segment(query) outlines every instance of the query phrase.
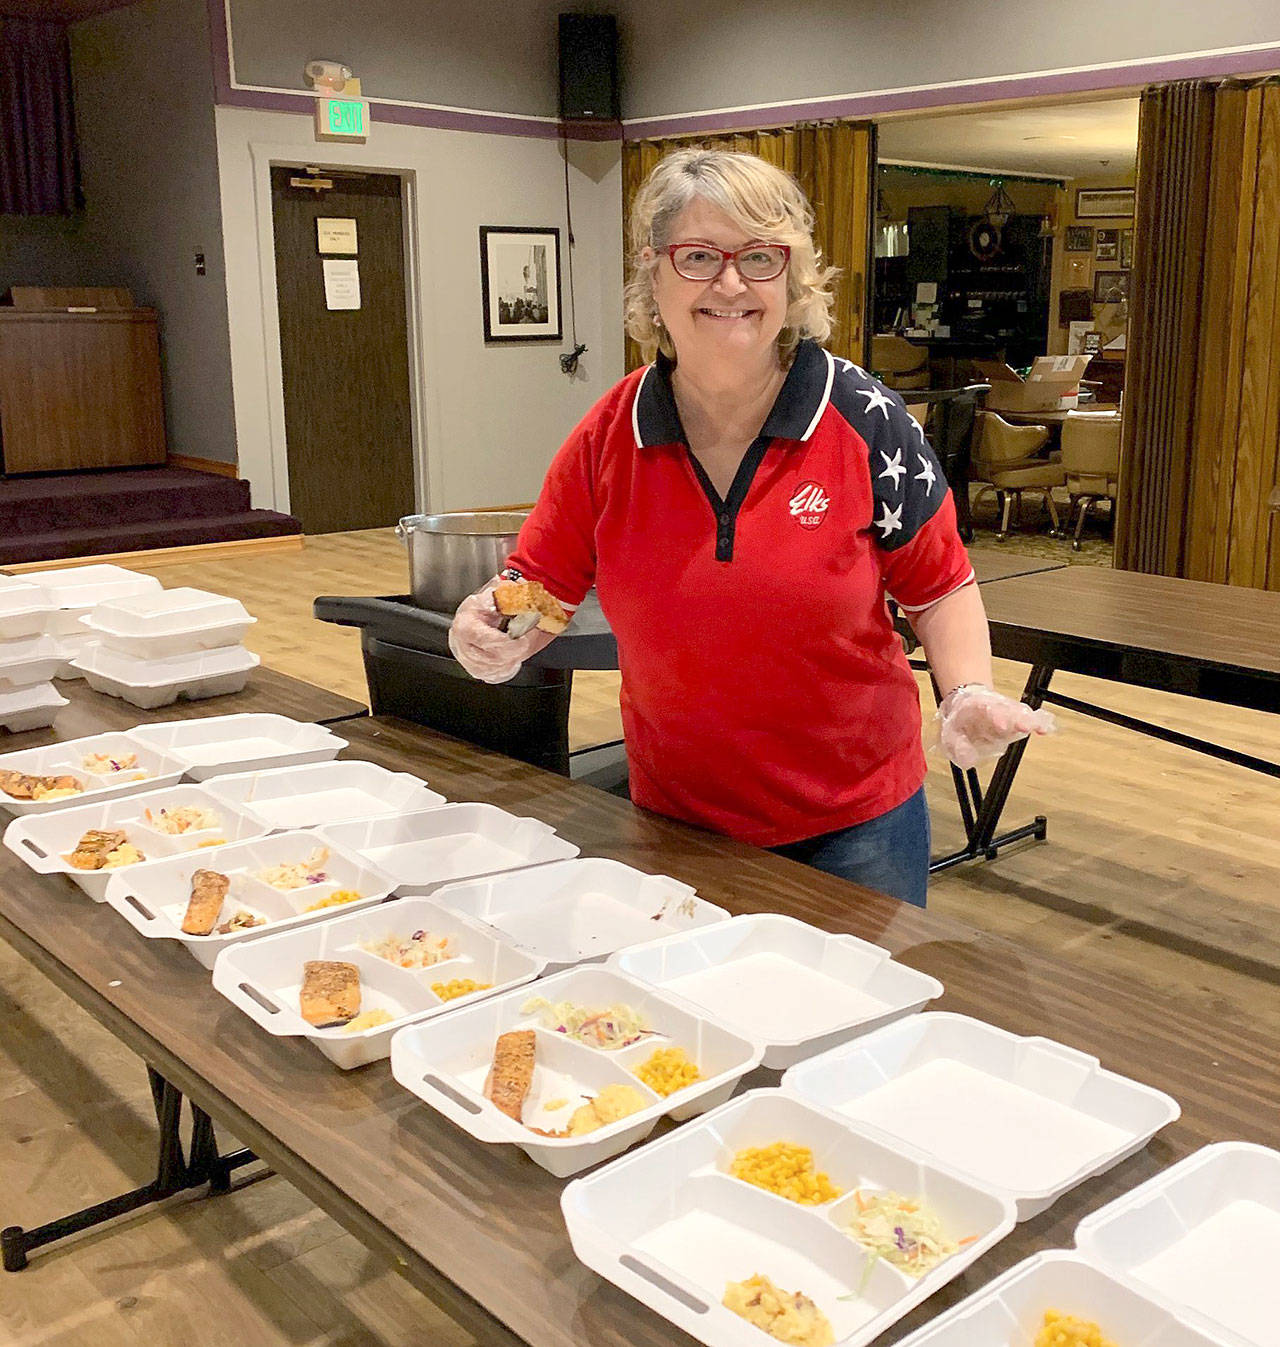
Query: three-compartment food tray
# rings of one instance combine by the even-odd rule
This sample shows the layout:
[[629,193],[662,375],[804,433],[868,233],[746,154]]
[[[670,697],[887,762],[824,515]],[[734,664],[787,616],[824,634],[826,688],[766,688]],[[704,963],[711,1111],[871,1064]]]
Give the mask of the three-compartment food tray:
[[348,743],[322,724],[298,721],[275,713],[243,713],[168,721],[138,726],[128,732],[129,737],[182,763],[187,779],[199,782],[215,776],[333,760]]
[[[235,944],[221,950],[213,966],[213,986],[271,1034],[306,1037],[339,1068],[351,1069],[389,1056],[393,1033],[407,1024],[432,1018],[481,998],[531,982],[542,971],[542,962],[504,939],[489,928],[423,898],[405,898],[347,915],[331,915],[323,922]],[[356,965],[360,981],[360,1012],[384,1011],[392,1017],[388,1023],[351,1032],[347,1026],[315,1027],[301,1016],[299,990],[305,964],[311,960],[343,961]],[[401,951],[391,942],[403,942],[406,950],[432,949],[436,940],[447,941],[437,962],[412,967],[393,961],[383,950]],[[442,997],[434,987],[467,982],[479,984],[475,990]]]
[[[809,1297],[829,1322],[841,1347],[862,1347],[970,1265],[1015,1226],[1015,1211],[1007,1196],[990,1192],[914,1147],[860,1130],[853,1122],[777,1090],[753,1090],[566,1187],[561,1205],[574,1251],[585,1264],[710,1347],[761,1347],[770,1337],[722,1304],[728,1285],[762,1274],[784,1291]],[[864,1248],[848,1227],[877,1193],[894,1193],[931,1209],[955,1251],[918,1277]],[[778,1142],[810,1148],[816,1172],[826,1174],[839,1195],[832,1200],[805,1206],[732,1174],[733,1158],[744,1149],[766,1148]]]
[[[570,969],[513,992],[490,996],[474,1005],[400,1030],[391,1041],[391,1065],[396,1081],[481,1142],[514,1144],[553,1174],[563,1178],[618,1154],[648,1135],[664,1114],[682,1120],[723,1102],[760,1059],[760,1045],[682,1003],[613,970],[595,965]],[[651,1031],[626,1047],[605,1051],[542,1023],[542,1011],[527,1008],[533,998],[552,1007],[566,1003],[601,1011],[626,1005]],[[486,1096],[485,1088],[499,1035],[514,1030],[533,1030],[536,1049],[532,1083],[519,1122],[498,1109]],[[644,1107],[583,1135],[545,1136],[532,1130],[565,1131],[576,1109],[611,1084],[632,1086],[645,1101]],[[697,1066],[701,1079],[663,1098],[633,1074],[657,1048],[680,1047]]]
[[584,962],[599,961],[628,946],[671,932],[702,927],[729,919],[726,910],[700,899],[693,888],[667,876],[647,874],[617,861],[600,858],[579,858],[551,862],[532,869],[447,885],[434,893],[438,902],[483,921],[542,960],[550,973]]
[[239,692],[244,688],[249,675],[260,663],[259,657],[241,646],[231,646],[145,661],[95,643],[81,652],[73,662],[93,690],[116,697],[142,709],[154,709],[171,704],[179,699],[198,700]]
[[850,935],[833,935],[795,919],[773,914],[738,916],[724,922],[627,949],[611,957],[610,964],[648,984],[675,994],[765,1043],[764,1066],[777,1070],[901,1017],[914,1014],[943,993],[941,982],[893,960],[888,951]]
[[1000,1191],[1016,1203],[1020,1221],[1038,1214],[1069,1189],[1124,1160],[1180,1115],[1180,1106],[1169,1095],[1103,1069],[1097,1059],[1043,1037],[1023,1038],[976,1019],[937,1011],[903,1020],[793,1066],[782,1079],[785,1088],[868,1129],[923,1149],[990,1191]]
[[[369,908],[388,899],[393,887],[389,877],[366,861],[309,830],[297,830],[258,837],[205,852],[190,853],[114,872],[103,896],[142,936],[180,941],[203,966],[211,968],[221,949],[248,938],[263,938],[282,929]],[[227,919],[241,910],[265,921],[265,925],[200,936],[181,931],[196,869],[215,870],[231,880],[219,919]],[[286,886],[263,879],[263,872],[282,867],[299,867]],[[337,893],[359,893],[360,898],[334,906],[322,906]]]
[[185,774],[182,762],[137,740],[132,734],[110,732],[0,755],[0,772],[15,771],[30,776],[71,776],[83,787],[80,794],[59,799],[29,800],[14,798],[0,788],[0,809],[17,816],[46,814],[79,805],[128,796],[177,784]]
[[[250,815],[269,829],[318,827],[346,820],[404,816],[443,805],[444,797],[429,789],[424,781],[408,773],[394,772],[364,760],[327,761],[216,776],[205,782],[210,793]],[[345,838],[336,838],[342,845],[349,845]]]
[[1097,1324],[1107,1339],[1130,1347],[1275,1347],[1280,1313],[1280,1152],[1244,1142],[1222,1142],[1202,1148],[1086,1218],[1076,1227],[1076,1251],[1053,1250],[1033,1255],[904,1340],[899,1347],[1030,1347],[1049,1309]]
[[81,619],[81,624],[96,636],[103,650],[145,661],[154,661],[239,644],[256,621],[236,599],[193,588],[183,587],[133,595],[103,603]]
[[47,592],[36,586],[11,577],[0,577],[6,582],[0,585],[0,643],[39,637],[48,632],[57,609]]
[[[5,829],[3,844],[32,869],[43,874],[62,874],[74,880],[94,901],[103,901],[110,878],[125,868],[141,868],[178,853],[199,851],[258,836],[267,831],[259,822],[194,785],[177,785],[121,798],[66,808],[43,815],[17,818]],[[71,865],[68,858],[89,830],[124,830],[127,844],[137,847],[146,859],[115,869],[82,870]],[[217,817],[218,826],[170,835],[145,817],[149,810],[153,817],[186,806],[209,810]]]
[[321,829],[325,835],[363,855],[392,875],[399,896],[430,894],[451,882],[578,856],[579,847],[559,837],[551,826],[537,819],[518,817],[489,804],[450,804],[391,816],[330,824]]
[[38,635],[24,638],[0,641],[0,694],[48,683],[55,677],[62,661],[61,651],[56,639],[47,635]]
[[0,726],[13,734],[51,726],[59,710],[67,705],[68,701],[50,684],[39,684],[7,692],[0,692]]

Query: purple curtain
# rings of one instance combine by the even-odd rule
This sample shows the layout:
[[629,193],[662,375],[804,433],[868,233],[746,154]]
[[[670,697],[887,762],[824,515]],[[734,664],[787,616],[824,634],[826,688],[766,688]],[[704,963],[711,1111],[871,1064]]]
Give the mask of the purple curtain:
[[79,178],[73,113],[69,42],[65,27],[59,23],[5,16],[0,17],[0,213],[24,215],[67,214],[80,206]]

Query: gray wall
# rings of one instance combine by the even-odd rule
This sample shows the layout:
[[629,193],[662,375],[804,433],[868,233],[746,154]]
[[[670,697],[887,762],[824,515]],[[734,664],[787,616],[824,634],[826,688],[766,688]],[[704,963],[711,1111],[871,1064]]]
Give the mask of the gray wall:
[[911,5],[841,0],[681,0],[677,41],[670,11],[647,0],[615,0],[622,33],[624,118],[647,117],[974,79],[1280,41],[1280,6],[1255,0],[1178,0],[1079,0],[1068,6],[1049,0],[916,0]]
[[[77,24],[71,29],[72,61],[85,200],[84,220],[75,241],[86,273],[99,282],[128,285],[139,303],[159,310],[169,451],[178,454],[227,461],[236,460],[214,115],[211,53],[205,0],[146,0]],[[197,247],[206,253],[207,275],[197,277],[192,256]]]
[[91,264],[85,249],[85,220],[82,212],[70,217],[36,217],[0,216],[0,292],[13,285],[76,285],[93,283]]
[[554,117],[557,111],[557,15],[561,9],[588,12],[593,6],[554,0],[479,0],[366,0],[354,6],[349,0],[231,0],[231,26],[236,80],[242,84],[289,89],[304,89],[303,66],[313,57],[344,61],[361,79],[364,96],[425,102],[456,107]]

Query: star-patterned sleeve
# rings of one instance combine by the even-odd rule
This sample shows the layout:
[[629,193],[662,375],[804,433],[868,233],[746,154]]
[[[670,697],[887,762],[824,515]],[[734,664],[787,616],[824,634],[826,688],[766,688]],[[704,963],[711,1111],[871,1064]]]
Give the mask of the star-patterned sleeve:
[[862,434],[867,444],[874,508],[871,531],[878,548],[887,593],[906,611],[917,611],[930,606],[973,579],[973,571],[957,529],[954,502],[939,461],[920,424],[907,411],[900,397],[865,375],[854,393],[855,403],[866,407],[860,418]]

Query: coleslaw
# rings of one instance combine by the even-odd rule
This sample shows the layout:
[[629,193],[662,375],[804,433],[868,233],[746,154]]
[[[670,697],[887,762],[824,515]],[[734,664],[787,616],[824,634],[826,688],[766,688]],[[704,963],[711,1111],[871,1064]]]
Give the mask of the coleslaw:
[[589,1046],[608,1051],[619,1050],[653,1033],[642,1015],[627,1004],[616,1004],[602,1008],[583,1007],[571,1002],[552,1003],[543,997],[533,997],[522,1008],[523,1015],[537,1014],[542,1027],[565,1035]]
[[857,1189],[853,1195],[856,1208],[847,1229],[849,1234],[871,1254],[867,1272],[879,1257],[913,1277],[922,1276],[976,1237],[972,1236],[957,1242],[948,1237],[935,1213],[917,1199],[909,1199],[891,1190],[869,1194]]

